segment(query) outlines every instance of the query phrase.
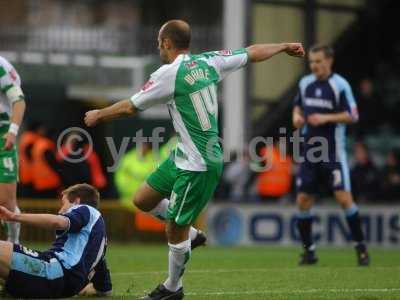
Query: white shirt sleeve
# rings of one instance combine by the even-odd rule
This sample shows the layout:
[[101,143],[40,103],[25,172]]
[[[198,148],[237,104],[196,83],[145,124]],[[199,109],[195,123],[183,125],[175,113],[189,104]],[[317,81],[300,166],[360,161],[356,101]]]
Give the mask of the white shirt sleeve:
[[175,86],[176,70],[169,65],[165,65],[160,68],[150,76],[150,78],[144,85],[139,92],[132,96],[131,100],[134,106],[140,110],[145,110],[155,105],[160,104],[164,104],[171,100],[173,97]]
[[229,74],[233,72],[238,70],[246,65],[248,61],[248,54],[246,48],[241,48],[233,51],[229,50],[223,50],[219,51],[211,52],[207,60],[211,65],[215,68],[219,75],[219,82],[223,79]]
[[0,61],[0,89],[7,97],[11,103],[24,99],[24,95],[20,86],[20,81],[19,76],[15,69],[9,64],[5,64],[4,59]]

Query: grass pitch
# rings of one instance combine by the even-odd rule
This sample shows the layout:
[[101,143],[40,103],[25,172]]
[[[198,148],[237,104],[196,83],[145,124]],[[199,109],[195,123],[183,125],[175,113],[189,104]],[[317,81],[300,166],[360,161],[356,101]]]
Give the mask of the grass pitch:
[[[184,278],[186,299],[203,300],[226,300],[230,299],[275,300],[298,299],[305,300],[324,299],[363,300],[400,299],[400,250],[370,249],[372,263],[370,267],[357,267],[354,250],[350,248],[322,248],[317,250],[320,260],[317,266],[305,267],[297,266],[300,248],[276,247],[241,247],[235,248],[204,247],[194,250]],[[107,258],[112,274],[114,293],[113,299],[136,299],[153,289],[157,284],[163,282],[166,277],[168,247],[159,245],[119,244],[111,243],[108,248]],[[43,245],[28,245],[35,249],[44,249]]]
[[[299,248],[272,247],[224,248],[204,247],[194,250],[184,278],[186,299],[204,300],[213,299],[219,300],[236,299],[341,299],[363,299],[367,300],[380,299],[400,299],[400,250],[393,250],[371,249],[372,263],[370,267],[357,267],[354,250],[350,248],[325,248],[317,250],[320,260],[318,266],[306,267],[297,266]],[[149,291],[166,278],[168,246],[154,246],[111,244],[108,251],[107,258],[112,273],[115,298],[124,298],[135,299]]]

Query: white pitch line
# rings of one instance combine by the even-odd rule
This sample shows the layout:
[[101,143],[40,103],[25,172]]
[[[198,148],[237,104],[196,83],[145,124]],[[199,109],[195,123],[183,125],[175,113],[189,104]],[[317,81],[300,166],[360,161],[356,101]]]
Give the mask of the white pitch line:
[[[294,294],[305,294],[328,293],[340,293],[344,294],[351,293],[387,293],[400,292],[400,288],[369,288],[361,289],[363,288],[345,289],[340,289],[333,288],[329,289],[306,289],[284,290],[271,290],[233,291],[221,291],[189,292],[184,295],[191,296],[225,296],[229,295],[233,296],[246,295],[264,295],[273,294],[277,295]],[[133,296],[140,296],[147,293],[149,291],[145,291],[142,293],[137,293],[133,294]],[[132,296],[132,295],[120,295],[123,296]]]
[[[232,269],[215,269],[193,270],[187,270],[184,274],[197,274],[220,273],[230,273],[234,272],[239,273],[245,273],[250,272],[261,273],[268,272],[276,270],[283,271],[288,272],[286,271],[291,271],[298,272],[300,269],[295,267],[291,268],[280,268],[266,268]],[[118,272],[112,273],[112,276],[131,276],[152,275],[156,275],[165,274],[168,270],[156,270],[154,271],[149,271],[127,272]],[[372,267],[373,270],[387,270],[400,269],[400,267]],[[344,270],[348,270],[356,268],[354,267],[341,267],[333,269],[339,271]],[[320,269],[328,269],[324,267]]]
[[[196,273],[201,273],[199,274],[206,273],[221,273],[240,272],[251,272],[249,271],[258,272],[266,272],[272,270],[270,269],[218,269],[212,270],[206,269],[208,270],[196,270],[186,271],[185,274]],[[126,276],[145,275],[154,275],[163,274],[167,272],[167,270],[162,270],[164,271],[158,270],[160,271],[150,271],[130,272],[122,272],[112,273],[113,276]]]
[[205,293],[198,292],[186,293],[186,295],[198,296],[202,295],[211,296],[238,295],[246,295],[269,294],[305,294],[324,293],[328,292],[329,293],[381,293],[400,292],[400,288],[395,288],[391,289],[387,288],[379,289],[370,289],[372,288],[363,289],[357,288],[359,289],[307,289],[301,290],[303,289],[291,290],[271,290],[249,291],[237,291],[227,292],[223,291],[219,292],[203,292]]
[[206,296],[213,296],[236,295],[246,295],[269,294],[302,294],[329,293],[385,293],[400,292],[400,288],[396,289],[370,289],[316,289],[300,290],[302,289],[294,290],[272,290],[250,291],[241,291],[227,292],[223,291],[219,292],[207,292],[203,293],[199,292],[186,293],[186,295],[197,296],[205,295]]

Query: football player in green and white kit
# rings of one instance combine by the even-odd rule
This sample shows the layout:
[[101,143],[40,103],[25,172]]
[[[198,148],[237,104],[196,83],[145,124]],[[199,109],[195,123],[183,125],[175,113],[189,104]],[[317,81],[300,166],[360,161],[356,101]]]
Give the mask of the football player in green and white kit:
[[305,56],[301,43],[267,44],[260,44],[232,51],[227,50],[208,52],[197,55],[191,54],[189,50],[191,35],[190,27],[185,21],[173,20],[164,24],[159,31],[158,44],[161,59],[164,65],[151,75],[149,80],[140,91],[129,99],[100,110],[93,110],[86,113],[85,121],[88,126],[94,126],[99,122],[122,116],[135,114],[157,104],[166,104],[178,137],[178,143],[176,148],[168,159],[161,164],[157,170],[153,172],[135,195],[134,204],[141,209],[166,220],[169,249],[169,267],[167,280],[142,299],[154,300],[169,299],[180,299],[184,297],[181,278],[185,269],[185,265],[190,258],[192,241],[196,232],[191,226],[212,196],[221,176],[223,165],[222,150],[218,141],[217,98],[217,85],[226,75],[243,67],[249,62],[258,62],[263,61],[281,52],[300,57]]
[[[4,206],[11,211],[15,212],[19,212],[16,199],[16,192],[18,177],[18,163],[16,143],[19,127],[23,119],[25,107],[24,95],[20,87],[21,81],[19,76],[13,66],[4,58],[0,56],[0,148],[0,205]],[[19,243],[20,223],[6,222],[8,241],[17,244]]]

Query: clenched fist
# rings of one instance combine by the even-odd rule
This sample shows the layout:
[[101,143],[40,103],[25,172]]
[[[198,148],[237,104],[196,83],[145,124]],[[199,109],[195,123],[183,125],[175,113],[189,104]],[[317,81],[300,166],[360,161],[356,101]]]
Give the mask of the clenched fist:
[[286,47],[285,51],[288,55],[298,57],[302,57],[306,54],[305,53],[304,49],[301,43],[288,43],[285,45]]
[[100,119],[99,116],[99,110],[93,110],[86,112],[84,120],[85,124],[89,127],[93,127],[97,125]]

